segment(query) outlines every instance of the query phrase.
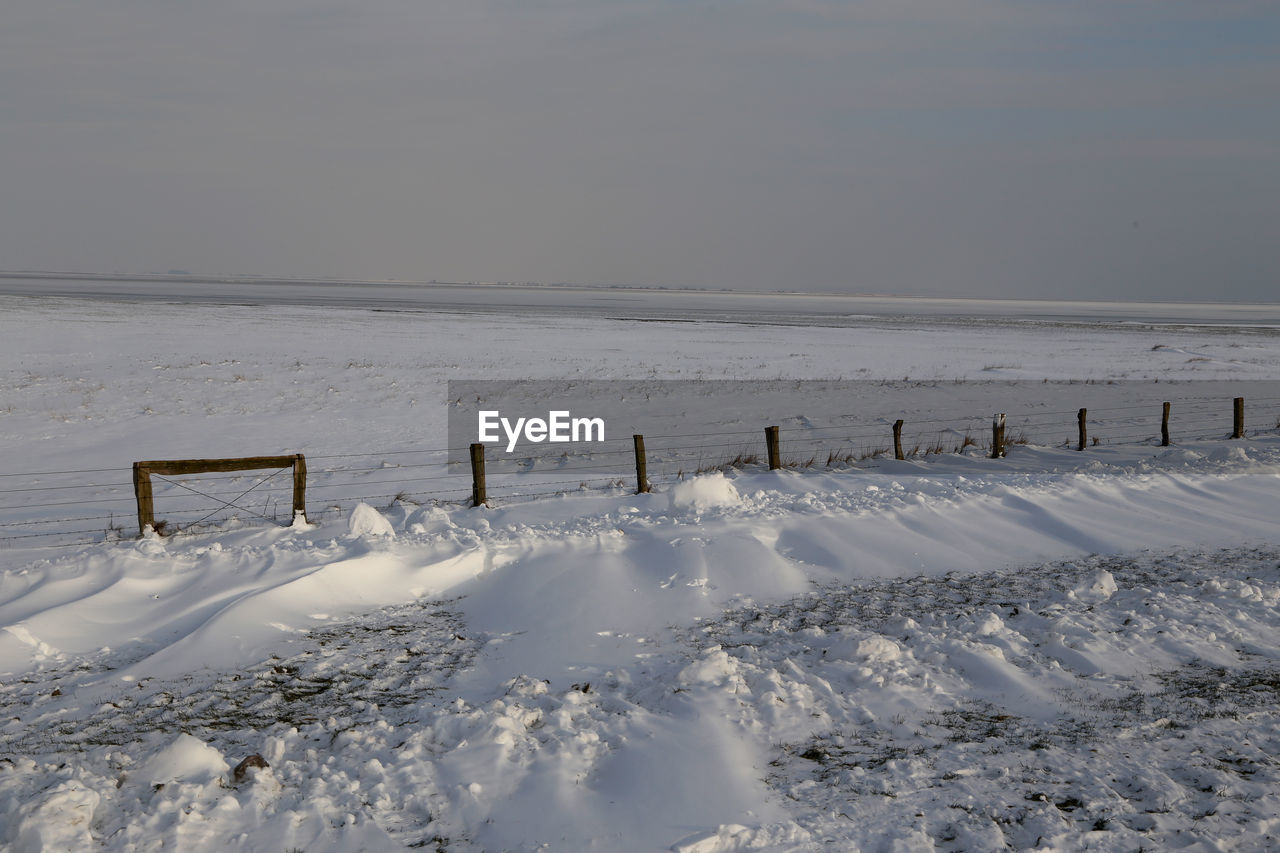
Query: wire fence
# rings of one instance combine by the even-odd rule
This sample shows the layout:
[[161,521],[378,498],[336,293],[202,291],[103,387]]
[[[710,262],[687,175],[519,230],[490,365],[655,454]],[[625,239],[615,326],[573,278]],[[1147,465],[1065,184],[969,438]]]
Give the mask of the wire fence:
[[[0,548],[57,548],[136,538],[136,500],[130,472],[112,467],[0,473]],[[430,447],[309,456],[306,491],[309,518],[313,521],[342,514],[362,502],[387,507],[468,506],[472,497],[470,466],[450,460],[450,447]],[[182,536],[240,527],[292,524],[291,481],[284,470],[153,477],[153,502],[164,534]],[[631,437],[575,446],[573,451],[497,454],[486,460],[487,498],[504,504],[573,493],[634,492],[638,485]],[[837,413],[826,424],[781,427],[779,437],[783,468],[843,470],[894,458],[893,420]],[[707,471],[764,467],[767,459],[763,428],[645,436],[647,480],[659,488]],[[945,418],[905,421],[900,438],[903,457],[916,460],[956,453],[987,454],[991,448],[991,414],[974,412]],[[1087,413],[1088,447],[1161,444],[1161,410],[1149,404],[1090,408]],[[1233,431],[1232,411],[1221,397],[1190,397],[1174,400],[1170,425],[1172,444],[1229,439]],[[1037,411],[1006,414],[1005,446],[1077,447],[1077,410]],[[1280,397],[1249,398],[1247,437],[1280,433]]]

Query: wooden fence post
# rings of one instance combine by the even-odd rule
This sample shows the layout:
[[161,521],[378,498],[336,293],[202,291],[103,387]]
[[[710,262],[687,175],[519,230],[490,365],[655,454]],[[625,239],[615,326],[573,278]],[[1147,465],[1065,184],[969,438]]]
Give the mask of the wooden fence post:
[[1233,403],[1233,439],[1240,439],[1244,437],[1244,397],[1235,397]]
[[147,526],[154,526],[154,511],[150,475],[150,471],[139,463],[135,462],[133,466],[133,477],[137,507],[139,530],[139,536],[143,535]]
[[472,507],[478,507],[486,504],[487,500],[485,476],[484,447],[483,443],[471,443],[470,448],[470,457],[473,481]]
[[644,439],[642,434],[634,434],[633,438],[637,483],[637,494],[647,493],[651,491],[651,485],[647,478],[647,466]]
[[905,458],[902,448],[901,438],[901,434],[904,423],[904,419],[897,419],[893,425],[893,431],[894,453],[896,460],[904,460]]
[[992,450],[991,459],[997,459],[1005,456],[1005,449],[1004,445],[1005,435],[1006,416],[1003,412],[993,417],[992,430]]
[[1085,451],[1087,444],[1087,408],[1081,408],[1078,413],[1079,441],[1077,451]]
[[1166,401],[1163,404],[1161,430],[1161,446],[1170,446],[1169,425],[1171,403]]
[[305,495],[307,472],[304,454],[296,454],[293,469],[293,481],[292,510],[295,521],[300,513],[304,521],[306,521]]
[[765,432],[769,466],[770,470],[776,470],[781,468],[781,464],[779,444],[779,426],[774,425],[765,427]]

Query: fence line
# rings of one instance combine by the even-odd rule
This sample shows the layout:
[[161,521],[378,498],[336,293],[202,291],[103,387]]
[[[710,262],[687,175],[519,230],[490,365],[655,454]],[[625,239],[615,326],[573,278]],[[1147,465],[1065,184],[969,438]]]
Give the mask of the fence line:
[[[505,503],[604,487],[640,491],[710,470],[747,466],[847,468],[869,459],[917,457],[975,449],[999,458],[990,415],[912,420],[877,417],[841,425],[779,427],[763,436],[761,429],[653,435],[611,439],[608,443],[634,446],[601,449],[596,442],[587,450],[489,459],[483,499],[478,502],[474,479],[467,489],[465,463],[440,459],[387,464],[385,457],[447,454],[448,447],[315,455],[310,460],[382,459],[378,465],[339,465],[312,469],[310,488],[319,506],[310,515],[328,515],[358,501],[405,501],[414,505],[486,503],[495,497]],[[122,505],[119,512],[53,517],[25,517],[33,511],[60,507],[134,504],[135,498],[128,482],[38,482],[42,479],[126,473],[120,468],[87,468],[50,471],[0,473],[0,478],[30,478],[34,482],[0,490],[0,546],[58,537],[94,536],[88,539],[37,547],[66,547],[129,537],[123,529],[132,516]],[[1136,444],[1163,445],[1162,413],[1156,405],[1128,405],[1085,409],[1084,444],[1078,445],[1076,410],[1006,414],[999,445],[1088,448]],[[1170,444],[1280,432],[1280,397],[1250,398],[1248,412],[1255,422],[1246,433],[1241,403],[1220,398],[1192,397],[1173,400],[1168,424]],[[220,473],[155,485],[155,499],[163,503],[163,514],[175,517],[202,516],[177,532],[189,535],[208,530],[200,524],[228,508],[276,522],[289,503],[272,493],[250,507],[234,505],[266,481],[226,499],[193,487],[244,486],[253,474]],[[24,498],[96,489],[105,492],[93,498],[29,502]],[[47,529],[90,521],[106,522],[98,529]],[[432,484],[430,491],[409,488],[391,493],[386,486]]]

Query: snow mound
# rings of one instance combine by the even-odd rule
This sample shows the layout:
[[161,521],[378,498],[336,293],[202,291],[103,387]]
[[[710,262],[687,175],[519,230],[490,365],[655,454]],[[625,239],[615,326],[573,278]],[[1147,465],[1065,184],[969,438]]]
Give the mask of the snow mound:
[[448,512],[438,506],[431,506],[418,509],[409,515],[405,523],[405,528],[410,532],[416,534],[436,533],[453,528],[454,524],[451,520]]
[[42,793],[38,802],[33,806],[28,805],[27,813],[16,825],[14,834],[8,838],[13,846],[6,848],[18,853],[42,853],[46,851],[87,849],[95,845],[89,829],[94,813],[101,799],[99,794],[74,780],[68,780]]
[[1219,463],[1238,463],[1250,461],[1250,457],[1245,448],[1238,446],[1214,449],[1208,456],[1211,461]]
[[362,502],[353,509],[348,524],[350,535],[354,537],[375,536],[395,536],[394,530],[390,522],[372,506]]
[[1074,594],[1076,598],[1088,601],[1105,601],[1118,591],[1118,587],[1112,574],[1104,569],[1094,574],[1090,579],[1076,588]]
[[902,648],[890,638],[874,635],[863,639],[857,645],[854,655],[867,661],[889,663],[899,660],[902,656]]
[[671,509],[676,510],[687,510],[698,513],[719,507],[737,506],[741,501],[740,495],[732,483],[720,472],[714,472],[678,483],[670,491]]
[[811,833],[794,823],[788,823],[782,826],[752,828],[738,824],[722,824],[713,831],[694,834],[669,847],[670,853],[730,853],[734,851],[790,848],[794,846],[811,844],[813,840]]
[[974,631],[977,636],[986,637],[997,635],[1005,626],[1004,622],[998,614],[989,611],[976,623]]
[[703,685],[718,686],[735,686],[740,683],[739,668],[736,661],[732,658],[719,646],[715,645],[706,650],[701,658],[685,667],[678,675],[678,682],[687,686]]
[[207,783],[229,771],[229,765],[217,750],[195,737],[184,733],[145,762],[133,777],[151,785],[164,784],[175,781]]
[[134,548],[140,553],[147,556],[156,557],[166,556],[167,552],[163,540],[156,532],[152,525],[146,525],[139,540],[134,544]]

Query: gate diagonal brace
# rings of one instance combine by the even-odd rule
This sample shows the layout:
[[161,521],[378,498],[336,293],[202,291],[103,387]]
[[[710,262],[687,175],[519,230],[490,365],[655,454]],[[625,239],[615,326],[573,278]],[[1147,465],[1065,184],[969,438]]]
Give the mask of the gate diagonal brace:
[[162,481],[218,502],[219,506],[204,516],[183,526],[182,531],[197,525],[228,507],[238,509],[264,520],[275,522],[277,519],[270,518],[252,509],[234,503],[290,468],[285,466],[261,479],[250,487],[228,501],[194,488],[184,483],[154,474],[153,475]]

